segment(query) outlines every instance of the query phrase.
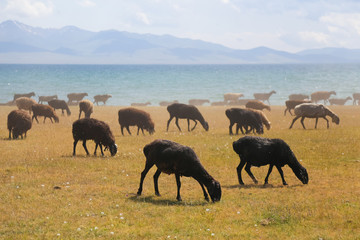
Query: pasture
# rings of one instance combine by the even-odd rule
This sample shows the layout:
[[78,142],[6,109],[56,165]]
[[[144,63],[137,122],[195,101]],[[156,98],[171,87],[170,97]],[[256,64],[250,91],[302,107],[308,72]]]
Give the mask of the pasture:
[[[207,133],[199,124],[193,132],[188,133],[186,120],[179,120],[183,133],[179,132],[173,120],[167,133],[166,125],[169,115],[165,107],[140,107],[150,113],[155,124],[155,135],[136,136],[136,128],[131,127],[132,135],[122,136],[117,119],[117,112],[121,107],[109,106],[94,106],[93,117],[108,123],[116,138],[118,153],[112,158],[107,150],[104,156],[86,156],[82,144],[78,144],[76,157],[72,156],[73,140],[71,131],[73,122],[78,118],[78,107],[71,107],[72,115],[68,118],[57,111],[61,123],[34,123],[25,140],[8,140],[7,114],[16,107],[0,107],[0,144],[1,148],[0,167],[0,239],[87,239],[91,238],[106,239],[360,239],[360,106],[329,106],[340,118],[340,125],[330,124],[330,129],[326,129],[326,122],[319,118],[318,129],[314,130],[315,120],[304,120],[308,130],[303,130],[299,119],[292,129],[288,129],[293,117],[283,115],[284,106],[272,106],[272,112],[264,111],[273,125],[270,131],[265,130],[264,137],[280,138],[286,141],[309,174],[309,185],[303,185],[287,165],[283,169],[288,186],[283,186],[278,172],[275,168],[269,178],[269,186],[263,186],[268,167],[252,168],[252,172],[259,181],[258,185],[254,184],[246,172],[242,172],[244,187],[238,184],[236,168],[240,160],[231,147],[233,142],[243,135],[229,136],[229,122],[224,113],[227,107],[198,107],[211,127]],[[146,144],[158,138],[172,140],[193,148],[208,172],[222,185],[222,200],[216,204],[205,202],[200,186],[194,179],[182,177],[181,193],[183,202],[176,202],[176,183],[174,175],[160,174],[159,185],[160,197],[154,195],[153,176],[157,167],[152,168],[145,179],[142,196],[136,196],[141,172],[144,168],[145,160],[142,150]],[[87,146],[91,154],[96,144],[88,140]]]

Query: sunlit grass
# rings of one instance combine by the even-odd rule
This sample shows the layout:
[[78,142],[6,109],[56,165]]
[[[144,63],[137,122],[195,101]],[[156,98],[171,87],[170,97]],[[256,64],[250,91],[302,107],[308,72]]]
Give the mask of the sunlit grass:
[[[341,117],[340,125],[331,124],[327,130],[325,120],[319,120],[318,129],[314,130],[314,120],[305,120],[307,130],[303,130],[298,121],[290,131],[291,116],[283,116],[283,107],[273,107],[272,112],[265,112],[272,123],[272,129],[265,132],[264,137],[281,138],[288,143],[301,163],[308,171],[310,180],[308,185],[302,185],[288,166],[283,168],[285,177],[289,185],[284,187],[275,168],[269,179],[270,186],[262,186],[268,167],[251,168],[259,182],[256,186],[247,174],[243,172],[244,187],[238,185],[236,171],[239,159],[232,149],[232,142],[242,136],[228,136],[228,121],[224,113],[226,107],[200,107],[205,118],[209,123],[211,129],[207,133],[200,125],[191,133],[187,132],[186,120],[179,120],[183,131],[179,133],[173,121],[166,133],[167,112],[165,107],[145,107],[155,121],[155,135],[136,136],[136,128],[131,128],[133,135],[122,136],[117,119],[117,111],[120,107],[96,107],[92,117],[108,122],[119,146],[117,155],[112,158],[107,150],[104,156],[86,156],[81,144],[77,144],[77,157],[72,157],[73,141],[71,131],[72,123],[77,117],[78,107],[72,107],[73,116],[61,116],[59,124],[34,123],[25,140],[7,140],[6,116],[14,107],[0,107],[0,132],[1,140],[0,175],[0,238],[7,239],[79,239],[83,238],[124,239],[280,239],[359,239],[360,225],[360,107],[330,107]],[[143,196],[136,197],[141,172],[145,164],[142,147],[157,138],[169,139],[192,147],[209,173],[221,183],[223,194],[220,203],[212,204],[205,201],[199,184],[193,179],[183,177],[181,190],[183,202],[176,202],[176,185],[174,175],[161,174],[159,181],[160,197],[155,196],[152,177],[156,167],[150,170],[144,183]],[[95,144],[89,141],[87,145],[90,152],[94,151]]]

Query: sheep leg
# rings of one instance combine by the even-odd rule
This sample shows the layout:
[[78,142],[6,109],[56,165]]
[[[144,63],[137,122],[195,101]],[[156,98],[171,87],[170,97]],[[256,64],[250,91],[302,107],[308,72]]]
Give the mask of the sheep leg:
[[64,109],[62,109],[62,115],[64,115]]
[[101,152],[102,156],[104,156],[102,145],[99,143],[99,145]]
[[329,128],[329,122],[327,118],[325,117],[322,118],[325,119],[327,122],[327,128]]
[[144,132],[143,128],[141,128],[142,134],[145,135]]
[[175,173],[175,175],[177,186],[177,199],[178,201],[182,201],[182,199],[180,195],[180,190],[181,186],[180,175],[177,173]]
[[190,119],[187,119],[188,126],[188,130],[190,133]]
[[267,175],[265,179],[265,183],[263,184],[268,184],[268,180],[269,176],[272,171],[274,165],[272,164],[270,164],[269,169]]
[[175,123],[181,133],[181,129],[178,123],[178,118],[176,117]]
[[77,155],[76,154],[76,147],[78,140],[74,140],[73,147],[73,156]]
[[158,179],[161,173],[161,172],[158,168],[157,170],[153,177],[154,182],[155,194],[155,195],[160,196],[161,196],[158,189]]
[[316,118],[315,125],[315,129],[317,129],[318,118]]
[[[77,119],[80,119],[81,113],[83,111],[80,110],[79,114],[79,118]],[[85,114],[85,113],[84,112],[84,114]]]
[[194,127],[190,130],[193,131],[197,125],[197,121],[195,120],[193,120],[195,123]]
[[230,121],[229,130],[229,135],[233,135],[232,128],[235,123],[231,122]]
[[288,109],[287,107],[284,112],[284,116],[286,116],[286,111],[287,113]]
[[[305,117],[302,117],[301,119],[301,123],[304,129],[306,129],[304,123],[304,121]],[[316,120],[317,122],[317,119]]]
[[87,155],[89,155],[88,148],[87,150],[86,144],[86,140],[83,140],[83,146],[85,150]]
[[33,115],[32,118],[32,123],[34,119],[34,117],[37,122],[38,124],[39,122],[36,115]]
[[137,131],[137,135],[139,135],[139,133],[140,127],[138,127]]
[[207,193],[205,189],[203,184],[197,179],[195,177],[195,180],[197,180],[201,187],[202,188],[205,200],[209,202],[209,198]]
[[284,177],[283,172],[281,166],[277,166],[276,164],[276,167],[278,170],[282,179],[283,183],[283,185],[288,185],[285,180]]
[[121,132],[124,137],[124,135],[123,130],[124,126],[121,126]]
[[298,116],[294,118],[289,128],[290,129],[291,129],[296,120],[300,118],[300,116]]
[[167,130],[165,131],[168,131],[169,125],[174,116],[170,116],[170,117],[167,123]]
[[250,169],[251,168],[251,164],[247,163],[245,167],[245,170],[252,179],[256,185],[257,183],[258,185],[258,181],[257,180],[252,173]]
[[126,126],[126,128],[129,134],[131,135],[131,133],[129,127],[130,126]]
[[9,139],[11,139],[11,130],[9,130]]
[[238,180],[240,185],[244,185],[244,183],[242,179],[241,173],[242,169],[244,166],[246,162],[246,161],[241,160],[239,166],[238,164],[237,170]]
[[145,169],[142,171],[141,176],[139,188],[137,194],[137,195],[141,195],[142,191],[143,183],[144,180],[146,175],[150,169],[151,169],[154,164],[155,163],[151,163],[147,160],[146,162]]
[[94,154],[95,156],[96,154],[96,152],[99,144],[97,142],[96,144]]

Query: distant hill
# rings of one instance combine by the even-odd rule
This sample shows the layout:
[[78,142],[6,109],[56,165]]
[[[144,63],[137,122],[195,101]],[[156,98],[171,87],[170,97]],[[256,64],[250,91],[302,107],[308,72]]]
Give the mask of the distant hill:
[[167,35],[140,34],[113,30],[94,32],[85,30],[72,26],[67,26],[60,29],[48,29],[32,27],[16,21],[9,20],[0,24],[0,63],[23,63],[94,64],[227,64],[260,63],[274,64],[279,63],[360,63],[360,49],[328,48],[307,50],[296,53],[290,53],[263,47],[245,50],[239,50],[204,41],[176,37]]

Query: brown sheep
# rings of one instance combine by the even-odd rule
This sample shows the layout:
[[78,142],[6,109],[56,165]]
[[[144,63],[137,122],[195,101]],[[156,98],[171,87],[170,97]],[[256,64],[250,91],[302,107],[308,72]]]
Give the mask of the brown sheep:
[[353,93],[353,105],[356,105],[356,102],[359,106],[360,104],[360,93]]
[[286,108],[284,112],[284,116],[285,116],[287,111],[292,115],[291,110],[292,110],[298,105],[304,103],[311,103],[311,101],[307,100],[288,100],[285,102]]
[[150,114],[144,111],[138,109],[132,108],[126,108],[124,109],[120,109],[118,112],[118,121],[120,125],[122,135],[124,135],[123,130],[124,126],[125,127],[130,135],[131,135],[131,133],[129,129],[129,126],[138,126],[137,135],[139,135],[139,132],[140,128],[144,136],[144,129],[148,131],[150,135],[154,133],[155,132],[154,128],[154,124],[150,116]]
[[243,135],[244,133],[243,128],[246,130],[245,134],[248,134],[251,130],[255,130],[257,134],[263,134],[263,128],[262,119],[259,113],[260,111],[248,109],[238,108],[230,108],[225,111],[225,115],[226,115],[230,122],[229,129],[229,134],[231,135],[233,134],[232,129],[233,125],[236,124],[236,134],[238,134],[238,130],[240,129]]
[[72,115],[71,114],[71,112],[66,102],[63,100],[61,100],[55,99],[48,102],[48,104],[52,107],[55,109],[53,110],[60,109],[62,110],[62,115],[64,115],[64,110],[66,110],[68,116]]
[[199,106],[200,106],[206,103],[210,103],[210,101],[206,99],[191,99],[188,101],[190,105]]
[[84,111],[85,117],[86,118],[90,118],[90,116],[93,112],[93,103],[91,101],[87,100],[82,100],[81,102],[80,100],[79,107],[79,120],[81,116],[82,111],[83,113]]
[[151,105],[151,102],[148,102],[144,103],[131,103],[131,106],[144,106]]
[[69,105],[71,104],[75,104],[82,100],[85,96],[89,96],[88,95],[87,93],[71,93],[67,95],[68,99],[68,103]]
[[272,91],[268,93],[254,93],[253,95],[256,100],[259,100],[265,102],[263,101],[268,101],[268,102],[270,106],[269,98],[270,98],[272,94],[276,94],[276,91],[272,90],[274,91]]
[[36,95],[35,94],[34,92],[29,92],[31,93],[23,94],[14,94],[14,96],[13,101],[14,101],[19,98],[24,97],[30,98]]
[[99,102],[103,102],[105,106],[107,100],[113,96],[109,94],[104,94],[106,95],[95,95],[94,98],[94,103],[96,103],[98,105]]
[[38,103],[33,99],[26,97],[21,97],[15,100],[17,106],[19,110],[23,109],[24,110],[28,110],[31,115],[32,108],[32,104],[33,105]]
[[59,121],[59,119],[54,110],[51,106],[47,105],[39,104],[34,104],[32,107],[33,114],[32,119],[33,121],[34,117],[38,124],[39,122],[36,116],[44,116],[44,119],[43,123],[45,123],[46,118],[49,118],[53,124],[53,122],[52,118],[54,119],[57,124]]
[[309,99],[309,96],[305,94],[292,94],[290,95],[289,96],[289,100],[302,100]]
[[250,100],[252,101],[248,101],[245,106],[247,107],[245,108],[249,108],[259,110],[268,109],[266,110],[271,111],[271,109],[269,105],[267,105],[260,101],[256,100]]
[[332,105],[345,105],[345,104],[348,100],[352,100],[352,98],[350,97],[348,97],[344,99],[334,98],[328,100],[331,106]]
[[58,96],[56,95],[52,95],[54,96],[39,96],[39,100],[38,103],[41,104],[44,102],[48,102],[55,99],[58,99]]
[[311,94],[311,101],[315,103],[317,103],[319,101],[323,100],[324,102],[324,104],[326,104],[331,95],[336,95],[336,92],[334,91],[318,91]]
[[23,134],[25,134],[25,138],[26,138],[28,129],[31,129],[32,125],[31,117],[27,112],[20,110],[14,110],[9,113],[7,121],[7,125],[9,132],[9,139],[11,139],[11,133],[12,131],[13,139],[17,139],[19,135],[23,140]]

